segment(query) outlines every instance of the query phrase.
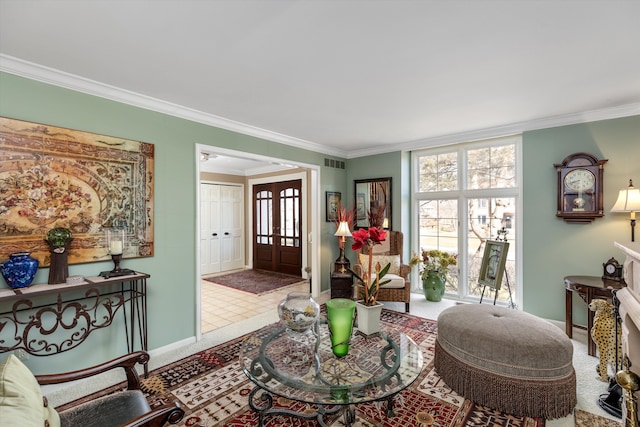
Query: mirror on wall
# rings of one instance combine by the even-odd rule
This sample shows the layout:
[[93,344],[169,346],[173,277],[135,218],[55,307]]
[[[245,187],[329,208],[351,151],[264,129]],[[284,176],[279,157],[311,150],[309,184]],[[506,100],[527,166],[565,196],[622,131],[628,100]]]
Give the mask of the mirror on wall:
[[[391,177],[382,178],[355,180],[355,228],[366,228],[372,226],[381,226],[382,228],[389,229],[391,225],[391,199]],[[380,224],[370,224],[371,218],[379,218]]]

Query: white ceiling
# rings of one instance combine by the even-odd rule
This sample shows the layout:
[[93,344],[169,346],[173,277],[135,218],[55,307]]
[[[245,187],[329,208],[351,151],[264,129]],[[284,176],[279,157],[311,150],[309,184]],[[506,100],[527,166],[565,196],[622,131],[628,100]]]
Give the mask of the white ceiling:
[[535,1],[445,0],[128,0],[0,0],[0,70],[293,145],[347,158],[512,133],[530,129],[640,114],[640,0],[539,0]]

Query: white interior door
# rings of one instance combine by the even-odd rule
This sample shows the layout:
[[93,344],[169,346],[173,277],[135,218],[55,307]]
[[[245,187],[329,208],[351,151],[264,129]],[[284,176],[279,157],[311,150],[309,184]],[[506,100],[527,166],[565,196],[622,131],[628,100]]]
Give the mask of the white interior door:
[[244,189],[240,186],[234,186],[220,185],[220,204],[221,212],[220,216],[221,244],[221,270],[223,271],[242,268],[244,264],[244,239],[243,235],[244,213]]
[[200,188],[200,194],[201,228],[200,244],[201,274],[203,275],[215,273],[221,271],[220,248],[220,225],[221,221],[220,214],[220,186],[218,185],[201,183]]

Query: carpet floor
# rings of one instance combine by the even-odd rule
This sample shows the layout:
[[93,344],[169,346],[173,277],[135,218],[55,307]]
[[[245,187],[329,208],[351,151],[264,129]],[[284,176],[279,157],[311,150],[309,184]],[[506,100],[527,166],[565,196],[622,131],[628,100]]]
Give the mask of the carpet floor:
[[[179,425],[188,426],[199,424],[205,426],[257,426],[258,416],[248,406],[247,399],[253,385],[241,370],[238,361],[239,351],[247,335],[213,347],[152,371],[144,383],[144,390],[152,406],[178,399],[187,413]],[[423,420],[433,417],[437,426],[446,427],[479,426],[543,427],[544,420],[512,416],[476,404],[451,391],[438,376],[433,367],[433,354],[437,328],[437,322],[390,310],[383,310],[382,320],[385,324],[401,330],[412,338],[422,350],[424,358],[423,372],[413,384],[395,397],[394,402],[395,417],[387,419],[380,405],[374,403],[357,405],[357,426],[371,427],[376,426],[424,426]],[[317,422],[282,416],[273,416],[266,419],[268,427],[301,426],[316,426]],[[275,406],[302,412],[313,410],[313,406],[276,397]],[[342,418],[328,419],[328,424],[335,427],[342,426]],[[99,393],[104,394],[114,391],[117,386]],[[64,406],[69,407],[81,402],[77,401]],[[96,396],[92,395],[80,400],[85,401]]]
[[252,269],[206,278],[204,280],[231,288],[250,293],[260,295],[269,292],[304,281],[302,277],[261,270],[254,270]]

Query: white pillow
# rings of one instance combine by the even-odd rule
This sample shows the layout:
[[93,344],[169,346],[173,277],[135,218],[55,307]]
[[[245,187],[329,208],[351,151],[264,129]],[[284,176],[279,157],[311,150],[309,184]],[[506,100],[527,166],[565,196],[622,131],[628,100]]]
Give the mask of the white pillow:
[[[389,262],[391,265],[388,272],[390,274],[394,274],[399,275],[400,265],[400,255],[372,255],[372,274],[374,274],[376,264],[378,261],[383,269]],[[360,253],[358,255],[359,259],[359,263],[363,268],[363,272],[368,270],[369,255]]]
[[0,365],[0,410],[2,426],[43,427],[46,419],[50,427],[60,427],[60,421],[58,413],[50,405],[45,406],[41,392],[40,386],[30,370],[14,355],[10,354]]

